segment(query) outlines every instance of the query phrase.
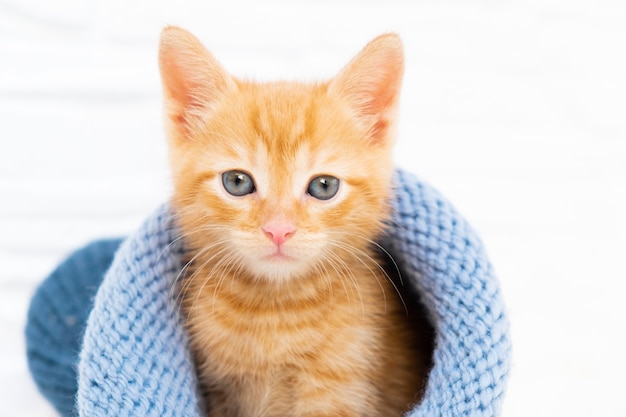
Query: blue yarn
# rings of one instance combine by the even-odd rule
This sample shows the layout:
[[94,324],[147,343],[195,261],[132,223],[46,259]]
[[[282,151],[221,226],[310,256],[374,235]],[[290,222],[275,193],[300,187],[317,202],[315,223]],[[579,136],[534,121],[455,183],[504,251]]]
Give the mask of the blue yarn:
[[[438,192],[405,172],[398,171],[395,178],[397,188],[393,216],[384,245],[402,267],[405,283],[414,287],[420,295],[435,330],[433,365],[422,402],[407,415],[411,417],[458,416],[499,416],[509,367],[510,342],[503,302],[498,283],[481,242],[467,223]],[[79,416],[202,416],[192,361],[178,311],[172,301],[171,287],[181,268],[181,244],[167,206],[163,206],[121,245],[98,291],[87,321],[79,357],[76,402]],[[39,383],[47,370],[29,350],[29,359],[35,380]],[[26,333],[31,346],[38,346],[43,331]],[[64,380],[67,385],[63,396],[67,408],[69,392],[76,386]],[[59,360],[52,364],[61,367],[71,368],[70,362]],[[48,300],[40,300],[33,309],[45,309]],[[64,357],[63,345],[49,354]],[[60,268],[45,282],[44,287],[54,276],[61,280]],[[87,268],[85,274],[102,273],[94,268]],[[57,397],[46,395],[60,409]],[[71,353],[76,346],[70,343],[68,349]]]
[[76,374],[76,369],[85,323],[93,304],[93,299],[106,271],[110,266],[116,251],[122,241],[121,238],[94,242],[77,251],[57,267],[53,273],[41,284],[31,299],[27,317],[27,325],[25,330],[28,365],[37,385],[42,393],[55,407],[60,414],[67,417],[77,415],[74,403],[78,384]]
[[404,265],[405,277],[418,291],[435,328],[434,366],[430,372],[425,395],[421,404],[408,415],[412,417],[441,416],[468,416],[483,417],[499,415],[509,368],[510,350],[509,327],[499,286],[482,244],[468,224],[436,190],[418,181],[408,173],[399,171],[397,175],[397,189],[394,215],[386,245],[397,261]]

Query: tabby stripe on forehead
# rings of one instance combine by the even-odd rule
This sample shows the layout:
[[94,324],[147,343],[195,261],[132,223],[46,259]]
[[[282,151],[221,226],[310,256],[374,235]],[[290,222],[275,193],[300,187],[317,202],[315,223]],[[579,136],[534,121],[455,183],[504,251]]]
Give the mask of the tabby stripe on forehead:
[[203,183],[211,180],[218,176],[218,173],[214,171],[205,171],[207,172],[203,172],[196,177],[195,183],[198,185],[204,184]]

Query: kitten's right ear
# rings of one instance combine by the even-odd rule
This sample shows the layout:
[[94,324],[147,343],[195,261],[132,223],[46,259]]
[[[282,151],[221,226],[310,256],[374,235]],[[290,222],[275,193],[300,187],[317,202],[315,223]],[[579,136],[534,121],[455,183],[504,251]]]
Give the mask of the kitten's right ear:
[[162,31],[159,52],[159,62],[164,93],[166,115],[168,122],[169,133],[182,138],[187,138],[201,126],[202,122],[210,113],[212,105],[220,95],[230,88],[235,88],[235,84],[232,78],[195,36],[183,29],[169,25]]
[[369,129],[370,138],[373,143],[391,143],[395,134],[396,116],[404,67],[404,59],[402,43],[397,34],[389,33],[376,38],[366,45],[361,51],[340,73],[332,82],[330,88],[347,98],[356,115]]

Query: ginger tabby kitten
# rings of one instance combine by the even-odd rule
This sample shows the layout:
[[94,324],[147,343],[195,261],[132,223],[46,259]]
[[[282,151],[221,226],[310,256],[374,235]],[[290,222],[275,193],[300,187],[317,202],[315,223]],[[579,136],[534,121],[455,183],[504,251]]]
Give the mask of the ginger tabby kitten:
[[183,313],[211,417],[305,417],[400,416],[420,400],[431,352],[422,349],[398,292],[382,266],[375,240],[382,234],[390,209],[393,146],[397,106],[403,70],[403,53],[400,39],[391,33],[372,40],[332,81],[313,84],[290,82],[256,83],[237,79],[228,74],[195,37],[181,28],[169,27],[162,32],[159,58],[165,97],[166,119],[174,187],[172,204],[187,251],[187,276],[180,285]]

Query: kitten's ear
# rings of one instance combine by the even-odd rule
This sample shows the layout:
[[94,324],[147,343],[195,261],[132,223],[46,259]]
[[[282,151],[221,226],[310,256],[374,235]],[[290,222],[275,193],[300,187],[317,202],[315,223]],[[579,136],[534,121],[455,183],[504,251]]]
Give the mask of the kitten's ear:
[[331,91],[339,93],[347,99],[349,104],[364,124],[369,128],[371,140],[375,143],[379,143],[392,141],[395,134],[395,122],[404,68],[404,59],[402,42],[397,34],[385,34],[374,39],[354,58],[349,63],[331,83]]
[[169,25],[162,31],[159,52],[159,62],[164,93],[166,115],[171,134],[181,137],[187,137],[198,128],[211,110],[212,104],[227,90],[235,87],[234,80],[200,42],[195,36],[183,29]]

